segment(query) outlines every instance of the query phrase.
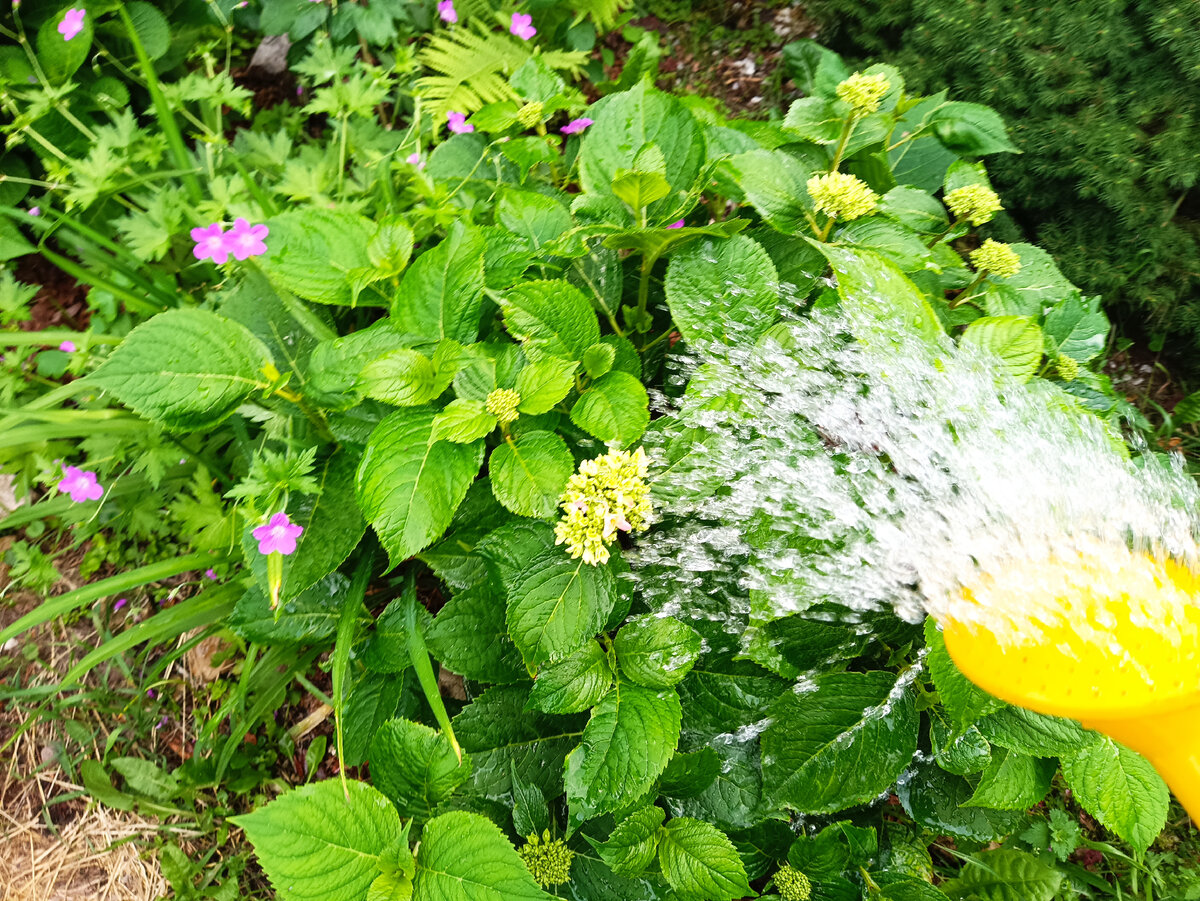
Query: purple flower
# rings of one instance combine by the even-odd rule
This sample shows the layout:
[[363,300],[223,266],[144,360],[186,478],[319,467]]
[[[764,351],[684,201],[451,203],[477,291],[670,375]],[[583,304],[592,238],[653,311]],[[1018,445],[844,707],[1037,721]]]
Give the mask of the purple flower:
[[666,228],[670,229],[674,229],[681,228],[685,225],[685,220],[681,219],[677,221],[666,226]]
[[216,580],[219,578],[218,575],[213,568],[209,568],[204,573],[205,577],[211,580]]
[[420,152],[416,151],[406,157],[406,162],[410,165],[414,166],[419,170],[424,168],[424,163],[421,158]]
[[286,512],[279,512],[272,516],[268,523],[253,530],[252,535],[259,543],[259,552],[265,555],[276,553],[290,556],[296,549],[296,540],[303,531],[303,527],[291,523]]
[[437,5],[437,10],[441,19],[448,24],[454,24],[458,22],[458,16],[454,5],[453,0],[440,0]]
[[152,700],[156,698],[156,694],[155,689],[151,688],[146,690],[146,696]]
[[154,730],[158,730],[161,729],[167,725],[169,721],[168,715],[164,714],[160,719],[156,725],[154,726]]
[[86,9],[81,9],[71,8],[65,13],[62,20],[57,27],[57,31],[63,36],[64,41],[69,41],[79,34],[83,30],[86,13]]
[[69,495],[72,501],[78,503],[86,501],[99,499],[103,494],[103,488],[98,484],[96,472],[85,471],[73,466],[63,466],[63,478],[57,485],[58,490]]
[[595,123],[591,118],[583,117],[572,120],[560,129],[561,133],[565,135],[571,135],[580,133],[593,124]]
[[196,259],[201,260],[211,258],[214,263],[223,264],[227,262],[229,255],[229,249],[227,245],[223,229],[220,223],[214,223],[205,228],[193,228],[190,233],[191,237],[197,244],[192,251]]
[[465,122],[466,114],[455,111],[449,111],[447,115],[448,129],[455,134],[470,133],[474,131],[474,126]]
[[59,350],[68,353],[72,353],[76,351],[77,347],[73,341],[65,340],[59,345]]
[[239,261],[265,253],[267,249],[263,241],[269,232],[268,227],[264,224],[251,226],[246,219],[240,217],[235,220],[234,226],[224,236],[225,245],[229,252]]
[[523,40],[529,40],[537,34],[537,29],[532,26],[532,16],[528,14],[513,13],[510,32]]
[[28,214],[33,217],[37,217],[41,215],[41,211],[39,206],[34,206],[28,209]]
[[122,597],[115,602],[113,606],[113,610],[114,612],[119,610],[126,606],[128,602],[127,598]]

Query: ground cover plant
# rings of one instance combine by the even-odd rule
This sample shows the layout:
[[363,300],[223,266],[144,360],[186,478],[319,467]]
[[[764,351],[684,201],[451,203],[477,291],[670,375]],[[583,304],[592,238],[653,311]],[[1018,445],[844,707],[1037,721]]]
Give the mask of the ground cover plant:
[[[1177,888],[1142,857],[1168,818],[1168,791],[1143,759],[1074,723],[1014,709],[972,687],[950,663],[936,627],[879,613],[866,634],[819,607],[757,619],[760,641],[741,642],[747,588],[716,592],[718,616],[663,615],[636,589],[627,552],[673,512],[665,478],[704,441],[665,442],[661,414],[704,387],[704,355],[779,337],[776,325],[847,305],[995,354],[1003,371],[1075,416],[1102,419],[1119,442],[1124,405],[1098,370],[1109,322],[1036,245],[980,240],[977,230],[1003,208],[983,160],[1014,151],[1003,120],[985,105],[907,92],[901,71],[883,64],[856,71],[816,43],[797,48],[800,96],[778,122],[730,120],[705,101],[657,91],[647,56],[595,98],[587,51],[620,5],[331,4],[295,3],[100,3],[12,12],[1,62],[9,151],[3,252],[13,259],[32,249],[89,287],[87,329],[7,333],[0,458],[29,502],[2,521],[25,532],[15,572],[30,585],[52,586],[49,534],[85,549],[86,585],[47,599],[0,631],[0,644],[100,600],[115,614],[135,592],[167,603],[98,644],[47,691],[11,671],[22,703],[71,689],[141,646],[152,678],[212,632],[226,637],[236,674],[221,682],[186,760],[170,771],[107,746],[78,770],[100,803],[186,809],[216,830],[242,829],[280,899],[809,899],[1046,899],[1111,892],[1109,879],[1069,859],[1080,849],[1103,853],[1119,885]],[[261,109],[230,74],[238,43],[255,31],[290,34],[296,100]],[[290,759],[298,739],[272,715],[296,691],[327,703],[336,728],[309,746],[300,778],[273,779],[264,747]],[[33,290],[5,271],[0,287],[6,324],[21,323]],[[1085,836],[1051,787],[1058,782],[1098,826]],[[165,854],[180,883],[193,878],[185,860]],[[199,794],[224,791],[217,812]]]

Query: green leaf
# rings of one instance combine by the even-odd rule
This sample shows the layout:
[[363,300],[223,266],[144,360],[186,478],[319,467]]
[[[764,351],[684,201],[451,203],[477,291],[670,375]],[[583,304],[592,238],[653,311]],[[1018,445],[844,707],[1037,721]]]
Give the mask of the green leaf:
[[982,690],[964,676],[954,663],[947,651],[941,629],[933,618],[927,618],[924,627],[925,638],[929,649],[927,660],[929,671],[942,702],[959,730],[964,730],[981,718],[1005,707],[1004,702]]
[[465,445],[436,440],[432,432],[436,413],[430,408],[410,408],[398,411],[381,421],[372,432],[357,472],[356,493],[360,508],[379,536],[393,566],[428,546],[444,532],[472,482],[478,474],[483,455],[483,442]]
[[457,398],[446,405],[436,417],[434,427],[434,436],[436,440],[445,440],[461,444],[468,444],[484,437],[495,429],[498,421],[494,415],[487,412],[485,402],[480,400]]
[[613,673],[603,648],[594,640],[586,643],[582,648],[558,662],[545,667],[538,673],[527,707],[549,713],[562,714],[582,712],[596,705],[612,685]]
[[507,634],[504,600],[486,583],[457,592],[437,614],[425,635],[429,648],[444,667],[466,678],[482,682],[506,684],[523,681],[527,678],[518,652]]
[[572,227],[573,223],[570,212],[565,205],[553,197],[534,191],[519,190],[510,188],[502,194],[496,209],[496,218],[508,230],[527,239],[533,248],[537,249],[557,238]]
[[613,371],[596,380],[579,398],[571,409],[571,420],[578,426],[601,441],[614,442],[621,447],[628,447],[642,436],[649,422],[649,399],[646,389],[639,379],[625,372]]
[[453,719],[452,726],[463,749],[471,754],[473,765],[473,781],[477,790],[491,797],[504,796],[512,791],[511,777],[514,771],[526,782],[536,785],[546,797],[557,798],[563,792],[563,763],[569,750],[578,743],[584,729],[581,717],[549,715],[525,709],[528,691],[526,686],[496,686],[488,689]]
[[179,794],[180,786],[178,777],[164,770],[152,762],[134,757],[120,757],[110,760],[111,767],[124,777],[127,790],[132,793],[145,796],[161,802],[168,802]]
[[992,743],[1018,752],[1035,756],[1051,756],[1068,757],[1087,746],[1094,737],[1074,721],[1045,715],[1023,708],[1006,706],[978,721],[977,727],[983,736]]
[[616,811],[640,798],[664,770],[677,745],[680,733],[681,709],[679,698],[673,690],[658,691],[620,682],[596,706],[585,729],[579,752],[579,782],[575,785],[568,777],[567,796],[570,808],[583,808],[598,814]]
[[189,431],[211,428],[229,415],[252,391],[268,387],[262,369],[271,360],[266,349],[246,328],[226,318],[202,310],[190,309],[161,313],[134,329],[89,380],[138,414],[174,430]]
[[[401,596],[391,601],[377,619],[360,655],[365,666],[372,671],[387,673],[400,673],[412,666],[412,657],[409,651],[410,631],[408,626],[410,606],[416,601],[415,588],[410,582],[404,589]],[[432,623],[432,618],[424,608],[418,605],[419,623],[423,633]]]
[[[543,357],[529,363],[521,369],[517,376],[514,388],[521,397],[518,407],[519,412],[531,415],[539,415],[550,411],[557,403],[565,398],[574,386],[574,374],[578,364],[555,357]],[[612,350],[606,345],[598,344],[592,346]]]
[[973,724],[964,731],[958,731],[942,720],[940,716],[935,715],[930,718],[931,741],[938,765],[949,772],[959,775],[969,775],[983,771],[992,761],[992,751],[989,744]]
[[474,342],[479,332],[482,298],[485,284],[483,265],[485,242],[481,234],[456,222],[450,228],[446,236],[437,246],[421,255],[405,274],[391,306],[391,315],[399,329],[434,342],[447,338],[466,344]]
[[1044,334],[1054,342],[1055,350],[1082,363],[1087,363],[1101,354],[1106,347],[1110,324],[1106,314],[1085,304],[1079,297],[1072,295],[1058,304],[1046,315],[1043,327]]
[[640,211],[668,195],[672,188],[664,174],[657,172],[648,172],[625,169],[617,169],[611,184],[611,190],[616,197],[636,211]]
[[1007,751],[993,755],[972,797],[962,806],[1014,810],[1027,810],[1041,801],[1049,791],[1052,780],[1057,768],[1054,760]]
[[152,4],[138,0],[127,4],[127,10],[133,23],[135,31],[150,60],[157,60],[164,56],[170,48],[170,29],[166,17]]
[[787,678],[794,679],[811,670],[828,666],[830,662],[857,656],[865,646],[864,640],[844,626],[807,618],[800,613],[769,622],[756,632],[747,651],[748,656],[764,667]]
[[405,349],[391,351],[364,366],[356,386],[359,391],[366,396],[395,406],[420,406],[437,398],[448,388],[458,370],[458,354],[455,342],[441,342],[432,359],[415,350]]
[[874,897],[880,901],[945,901],[946,895],[928,882],[918,879],[903,877],[888,879],[886,883],[882,885],[880,893]]
[[518,515],[539,518],[547,518],[553,515],[566,484],[575,467],[574,459],[564,440],[550,431],[532,431],[507,439],[493,450],[489,462],[489,471],[493,491],[497,499],[508,509]]
[[967,860],[958,877],[943,883],[942,889],[951,899],[970,899],[980,901],[1049,901],[1056,897],[1064,877],[1062,873],[1049,866],[1033,855],[1014,849],[997,849],[977,853]]
[[705,747],[693,753],[678,752],[672,757],[659,781],[658,791],[661,795],[674,798],[694,798],[711,786],[721,773],[722,759],[711,747]]
[[396,276],[405,269],[411,257],[414,243],[414,235],[404,217],[393,215],[386,217],[379,222],[374,233],[367,243],[367,255],[371,265],[377,269],[381,277],[391,278]]
[[986,350],[998,357],[1001,369],[1020,381],[1026,381],[1036,373],[1043,356],[1044,341],[1041,329],[1032,318],[1017,316],[986,316],[975,320],[966,329],[961,339],[962,343]]
[[553,528],[539,522],[534,533],[536,553],[522,560],[523,565],[514,576],[508,592],[508,631],[528,666],[535,667],[568,656],[598,633],[607,621],[615,602],[616,582],[613,566],[594,566],[569,557],[563,549],[554,545]]
[[344,790],[340,780],[328,780],[291,790],[247,815],[231,818],[232,822],[244,830],[281,901],[360,901],[379,874],[379,856],[402,837],[399,815],[383,795],[365,783],[350,780]]
[[1148,761],[1136,753],[1104,736],[1100,736],[1072,755],[1062,757],[1063,774],[1078,803],[1103,825],[1129,843],[1139,852],[1144,852],[1164,828],[1168,811],[1169,797],[1167,786]]
[[929,235],[940,234],[950,226],[946,211],[942,204],[929,193],[909,186],[902,185],[889,190],[880,201],[879,210],[881,214],[922,234]]
[[27,240],[14,223],[6,217],[0,217],[0,262],[4,262],[36,251],[35,246]]
[[898,326],[936,342],[943,333],[940,324],[922,293],[895,265],[869,250],[819,245],[836,276],[841,307],[847,314],[856,337],[865,343],[893,341]]
[[768,224],[780,232],[792,234],[803,230],[808,224],[812,209],[812,203],[805,184],[814,173],[795,157],[783,150],[754,150],[734,157],[727,162],[747,199]]
[[[722,739],[715,744],[720,762],[718,771],[713,782],[694,797],[673,800],[670,806],[673,813],[692,816],[715,824],[724,829],[745,829],[761,822],[765,816],[772,815],[777,808],[764,804],[761,770],[761,756],[758,742],[728,744],[728,739]],[[732,734],[736,730],[726,729],[717,734]],[[690,746],[695,747],[694,740],[689,739]]]
[[816,677],[812,691],[784,693],[771,709],[771,725],[761,734],[764,790],[774,802],[805,813],[832,813],[870,800],[888,788],[909,763],[916,748],[918,719],[911,692],[891,698],[896,678],[887,672],[831,673]]
[[904,808],[918,823],[940,833],[963,837],[982,842],[999,839],[1015,830],[1027,819],[1023,813],[961,806],[974,793],[973,785],[962,777],[950,774],[931,762],[920,762],[915,765],[911,776],[897,784],[896,792]]
[[668,267],[665,286],[667,302],[676,326],[687,341],[698,346],[717,342],[732,346],[756,340],[775,320],[778,301],[777,275],[774,265],[764,249],[750,238],[737,235],[721,241],[695,241],[673,256]]
[[996,289],[1003,289],[1003,293],[1011,296],[1013,308],[1003,310],[1007,314],[1040,317],[1064,299],[1078,294],[1078,290],[1061,272],[1050,255],[1042,249],[1031,244],[1017,243],[1009,246],[1020,257],[1021,269],[1017,274],[1004,280],[1002,286],[987,280],[987,300],[989,313],[993,312],[991,294]]
[[[637,154],[648,144],[654,144],[663,155],[665,176],[673,192],[686,192],[692,188],[705,157],[704,138],[693,117],[678,99],[643,82],[628,91],[607,96],[592,106],[589,115],[596,121],[584,134],[579,155],[580,183],[587,193],[610,194],[614,177],[620,169],[633,169]],[[664,207],[674,201],[665,198],[657,204]]]
[[616,350],[611,344],[599,343],[589,348],[585,353],[582,360],[583,368],[589,378],[598,379],[612,370],[616,357]]
[[[54,84],[63,84],[74,74],[87,59],[93,42],[95,11],[81,3],[79,7],[64,6],[59,12],[48,17],[39,28],[36,38],[36,44],[38,61],[47,79]],[[68,10],[82,8],[87,11],[82,23],[83,29],[68,42],[58,30]]]
[[838,114],[834,101],[819,97],[806,97],[793,102],[784,120],[784,127],[801,139],[819,144],[831,145],[837,142],[843,130],[843,117]]
[[931,117],[934,133],[946,148],[957,154],[969,156],[978,156],[1001,152],[1020,153],[1019,149],[1009,139],[1003,118],[992,108],[981,104],[952,101],[942,105]]
[[280,605],[278,617],[271,608],[269,598],[262,588],[255,587],[246,592],[238,602],[228,621],[229,627],[239,636],[252,642],[310,644],[331,637],[336,631],[343,605],[342,596],[348,586],[348,579],[339,573],[332,572],[312,586]]
[[709,823],[685,817],[679,817],[668,822],[660,831],[659,860],[663,873],[681,901],[732,901],[752,894],[741,859],[729,838]]
[[931,261],[931,253],[918,233],[904,224],[891,221],[881,216],[871,216],[850,222],[836,233],[838,243],[848,243],[863,249],[873,251],[907,272],[917,271],[927,268]]
[[550,814],[545,797],[538,787],[521,779],[514,766],[512,773],[513,814],[513,827],[519,835],[528,836],[536,834],[540,835],[551,826]]
[[636,809],[617,824],[605,842],[597,847],[602,859],[618,876],[635,877],[641,875],[653,861],[658,847],[660,829],[665,819],[665,812],[660,807],[649,806]]
[[510,290],[500,301],[506,328],[517,339],[521,341],[532,358],[547,355],[578,361],[588,348],[599,341],[600,337],[596,315],[586,298],[575,286],[560,280],[525,282]]
[[408,671],[398,673],[380,673],[365,668],[358,679],[354,681],[344,707],[344,758],[347,766],[357,766],[366,760],[370,742],[377,730],[390,719],[396,716],[414,716],[418,705],[416,679],[415,675]]
[[413,901],[549,901],[550,897],[537,886],[515,849],[492,822],[480,815],[458,811],[434,818],[426,824],[417,853]]
[[390,873],[381,873],[368,890],[366,901],[411,901],[413,889],[411,877],[398,871]]
[[388,721],[376,733],[370,745],[371,780],[395,805],[401,816],[425,819],[469,777],[471,767],[469,755],[460,762],[447,738],[440,732],[421,724],[399,718]]
[[307,375],[310,382],[305,391],[320,405],[345,410],[359,402],[362,397],[357,388],[364,360],[374,359],[392,351],[406,348],[412,344],[412,338],[399,332],[389,319],[383,319],[368,328],[334,339],[323,341],[314,350],[310,358]]
[[267,253],[256,260],[273,284],[279,288],[308,300],[324,304],[352,305],[355,299],[351,284],[353,271],[372,268],[366,247],[375,230],[374,222],[352,213],[312,207],[283,213],[268,220]]
[[783,61],[801,94],[828,97],[835,96],[836,86],[852,74],[839,55],[811,39],[802,39],[788,43],[783,49]]
[[631,680],[648,688],[660,689],[672,687],[684,679],[699,658],[702,648],[700,636],[691,628],[677,619],[648,614],[632,620],[621,628],[613,642],[620,671]]
[[280,592],[281,602],[285,603],[313,586],[343,563],[357,546],[366,528],[366,524],[357,505],[346,501],[352,495],[357,461],[356,455],[344,448],[335,452],[316,473],[319,492],[297,496],[291,504],[292,520],[305,528],[297,540],[297,551],[288,559]]

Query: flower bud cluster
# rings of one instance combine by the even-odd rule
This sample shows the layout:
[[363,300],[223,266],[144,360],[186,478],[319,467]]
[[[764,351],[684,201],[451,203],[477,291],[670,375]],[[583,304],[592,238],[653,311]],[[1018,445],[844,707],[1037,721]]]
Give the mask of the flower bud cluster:
[[506,425],[516,420],[519,414],[517,408],[521,401],[520,393],[512,389],[496,389],[489,393],[485,400],[485,408],[488,413],[494,416],[500,424]]
[[858,116],[870,115],[878,110],[882,100],[891,88],[891,84],[886,75],[880,74],[869,75],[862,73],[855,73],[837,85],[835,91],[837,97],[851,106],[854,114]]
[[549,830],[545,830],[540,838],[535,834],[528,836],[526,845],[518,849],[518,853],[536,882],[544,888],[567,883],[574,854],[561,839],[551,840]]
[[978,272],[990,274],[1002,278],[1009,278],[1019,273],[1022,267],[1021,261],[1017,253],[1007,244],[988,239],[983,242],[979,248],[970,253],[970,260]]
[[643,449],[639,447],[635,452],[614,451],[580,464],[578,473],[572,475],[559,501],[564,514],[555,528],[556,544],[565,544],[570,555],[592,565],[605,564],[611,557],[607,546],[615,540],[618,531],[633,532],[647,530],[652,511],[647,483],[648,461]]
[[814,176],[808,180],[806,187],[815,205],[816,210],[830,216],[848,220],[856,219],[874,212],[879,200],[878,195],[857,177],[846,173],[834,172],[824,175]]
[[982,184],[974,184],[961,187],[947,193],[944,198],[945,204],[958,219],[966,219],[972,226],[978,226],[990,221],[995,213],[1003,209],[998,195],[990,188]]

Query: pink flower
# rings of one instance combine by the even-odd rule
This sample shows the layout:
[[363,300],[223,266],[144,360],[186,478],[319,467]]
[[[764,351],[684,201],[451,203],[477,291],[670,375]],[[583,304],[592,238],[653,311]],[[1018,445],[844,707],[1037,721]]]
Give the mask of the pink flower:
[[406,162],[411,165],[415,166],[419,170],[424,168],[424,163],[421,158],[419,151],[417,151],[406,157]]
[[474,132],[474,126],[465,122],[466,114],[455,111],[449,111],[447,114],[448,127],[450,131],[457,134]]
[[571,135],[580,133],[593,124],[595,120],[585,117],[572,120],[566,125],[560,129],[561,133],[565,135]]
[[523,40],[529,40],[537,34],[537,29],[532,26],[532,16],[528,14],[513,13],[510,32]]
[[114,603],[113,608],[114,612],[119,610],[126,606],[128,602],[128,598],[121,597]]
[[68,494],[73,502],[79,503],[91,500],[98,500],[103,494],[103,489],[98,483],[96,472],[85,471],[73,466],[63,466],[63,478],[57,485],[57,490]]
[[41,215],[40,207],[36,206],[29,208],[28,213],[31,217],[37,217]]
[[674,229],[681,228],[685,225],[685,220],[681,219],[677,221],[666,226],[666,228],[670,229]]
[[239,217],[235,221],[234,226],[224,236],[225,245],[229,252],[239,261],[265,253],[267,249],[262,239],[268,236],[269,230],[265,224],[251,226],[244,218]]
[[458,16],[452,0],[440,0],[437,5],[437,10],[441,19],[448,24],[454,24],[458,22]]
[[81,9],[71,8],[65,13],[62,20],[57,27],[57,31],[63,36],[64,41],[69,41],[79,34],[83,30],[86,13],[86,9]]
[[229,250],[221,223],[214,223],[206,228],[193,228],[190,233],[191,237],[196,243],[193,252],[196,259],[201,260],[211,258],[214,263],[223,264],[227,262],[229,255]]
[[59,345],[59,350],[68,353],[72,353],[76,351],[77,347],[73,341],[65,340]]
[[204,573],[205,577],[211,580],[216,580],[219,578],[216,572],[213,568],[209,568]]
[[303,533],[303,527],[291,523],[286,512],[279,512],[272,516],[268,523],[253,530],[252,535],[259,543],[259,552],[264,555],[275,553],[290,555],[296,550],[296,539]]

